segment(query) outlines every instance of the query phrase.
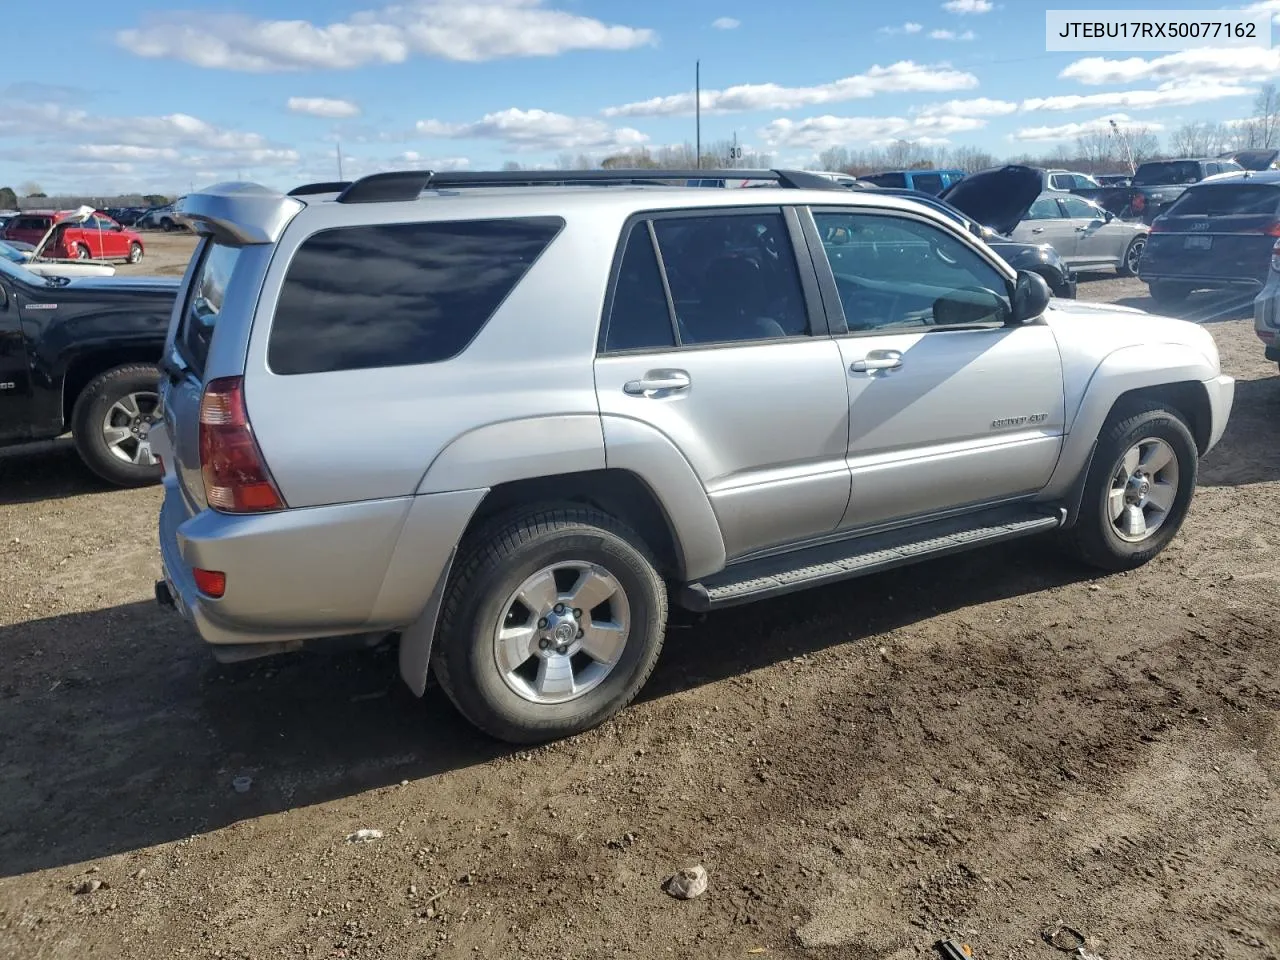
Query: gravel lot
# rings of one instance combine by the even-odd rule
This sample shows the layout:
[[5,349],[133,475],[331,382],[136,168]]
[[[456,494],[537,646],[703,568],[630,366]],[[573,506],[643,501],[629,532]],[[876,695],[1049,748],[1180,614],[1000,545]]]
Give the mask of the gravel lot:
[[[108,491],[89,477],[65,442],[0,455],[0,956],[7,957],[767,957],[916,958],[940,935],[959,934],[979,959],[1060,957],[1038,935],[1060,920],[1088,933],[1090,950],[1107,959],[1280,957],[1280,626],[1280,383],[1253,336],[1244,307],[1204,298],[1187,312],[1210,321],[1228,370],[1241,381],[1227,438],[1202,464],[1200,492],[1183,532],[1166,553],[1138,573],[1094,579],[1039,540],[942,561],[725,613],[672,635],[643,699],[616,721],[569,742],[516,753],[471,731],[435,690],[418,702],[397,681],[394,651],[321,652],[219,668],[176,618],[155,608],[157,490]],[[710,891],[692,902],[670,900],[659,886],[677,868],[706,864]],[[1141,283],[1102,278],[1081,284],[1081,297],[1150,306]],[[385,831],[371,844],[343,841],[360,827]],[[158,237],[140,271],[163,265]],[[237,776],[254,778],[247,794],[232,790]]]

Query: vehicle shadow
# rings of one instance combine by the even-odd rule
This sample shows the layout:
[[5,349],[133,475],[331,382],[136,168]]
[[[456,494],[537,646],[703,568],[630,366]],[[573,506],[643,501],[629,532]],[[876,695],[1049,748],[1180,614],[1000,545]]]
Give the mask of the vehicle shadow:
[[1191,294],[1182,304],[1159,304],[1149,296],[1128,297],[1115,300],[1116,305],[1137,308],[1147,312],[1189,320],[1202,324],[1252,318],[1254,294],[1241,294],[1219,291],[1202,291]]
[[[0,877],[67,865],[189,837],[250,818],[341,798],[490,761],[514,751],[469,727],[435,688],[419,702],[399,682],[394,649],[302,654],[225,667],[215,665],[180,619],[150,602],[0,627],[0,651],[7,665],[0,687],[0,769]],[[1043,542],[1027,542],[725,612],[687,629],[671,631],[663,657],[643,696],[654,699],[838,644],[851,643],[949,610],[1046,589],[1092,575],[1045,550]],[[231,788],[238,775],[254,778],[247,794]]]
[[0,448],[0,505],[54,500],[97,493],[118,492],[119,488],[110,485],[93,474],[79,457],[69,436],[62,438]]

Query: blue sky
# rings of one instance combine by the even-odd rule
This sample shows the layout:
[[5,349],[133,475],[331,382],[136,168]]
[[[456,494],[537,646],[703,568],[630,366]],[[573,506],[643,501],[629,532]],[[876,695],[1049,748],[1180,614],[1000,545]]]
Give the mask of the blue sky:
[[[341,141],[347,176],[404,166],[494,168],[506,160],[551,165],[563,152],[601,157],[621,149],[693,140],[693,61],[702,60],[704,143],[731,137],[785,165],[811,166],[825,147],[862,148],[903,138],[927,144],[979,147],[995,154],[1046,153],[1113,116],[1165,135],[1187,121],[1244,118],[1258,83],[1280,76],[1280,49],[1195,50],[1178,53],[1045,53],[1044,8],[1068,6],[1061,0],[908,0],[870,5],[803,0],[654,0],[638,7],[615,0],[292,0],[187,1],[181,11],[158,0],[106,3],[72,0],[57,8],[58,48],[76,53],[54,58],[47,4],[15,4],[5,11],[11,49],[21,50],[23,37],[38,38],[42,57],[7,59],[46,65],[27,78],[11,70],[0,81],[0,185],[38,182],[46,191],[179,190],[237,176],[281,187],[336,174],[335,143]],[[1217,3],[1125,0],[1126,9],[1204,9]],[[1280,0],[1239,5],[1280,13]]]

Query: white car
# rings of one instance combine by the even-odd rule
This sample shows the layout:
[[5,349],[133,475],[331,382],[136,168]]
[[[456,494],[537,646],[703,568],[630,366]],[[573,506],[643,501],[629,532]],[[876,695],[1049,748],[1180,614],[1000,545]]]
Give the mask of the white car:
[[43,277],[113,277],[116,271],[113,265],[103,263],[58,261],[50,262],[34,259],[35,248],[28,244],[0,240],[0,257],[24,268],[30,272]]

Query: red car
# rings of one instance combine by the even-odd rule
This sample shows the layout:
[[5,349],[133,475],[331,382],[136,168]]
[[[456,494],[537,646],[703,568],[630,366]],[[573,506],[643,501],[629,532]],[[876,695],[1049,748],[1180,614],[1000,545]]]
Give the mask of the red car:
[[41,256],[57,259],[110,259],[138,263],[144,255],[143,239],[139,234],[118,224],[104,213],[98,212],[86,215],[71,211],[34,211],[15,217],[6,224],[0,238],[40,246],[52,228],[53,232],[42,252]]

